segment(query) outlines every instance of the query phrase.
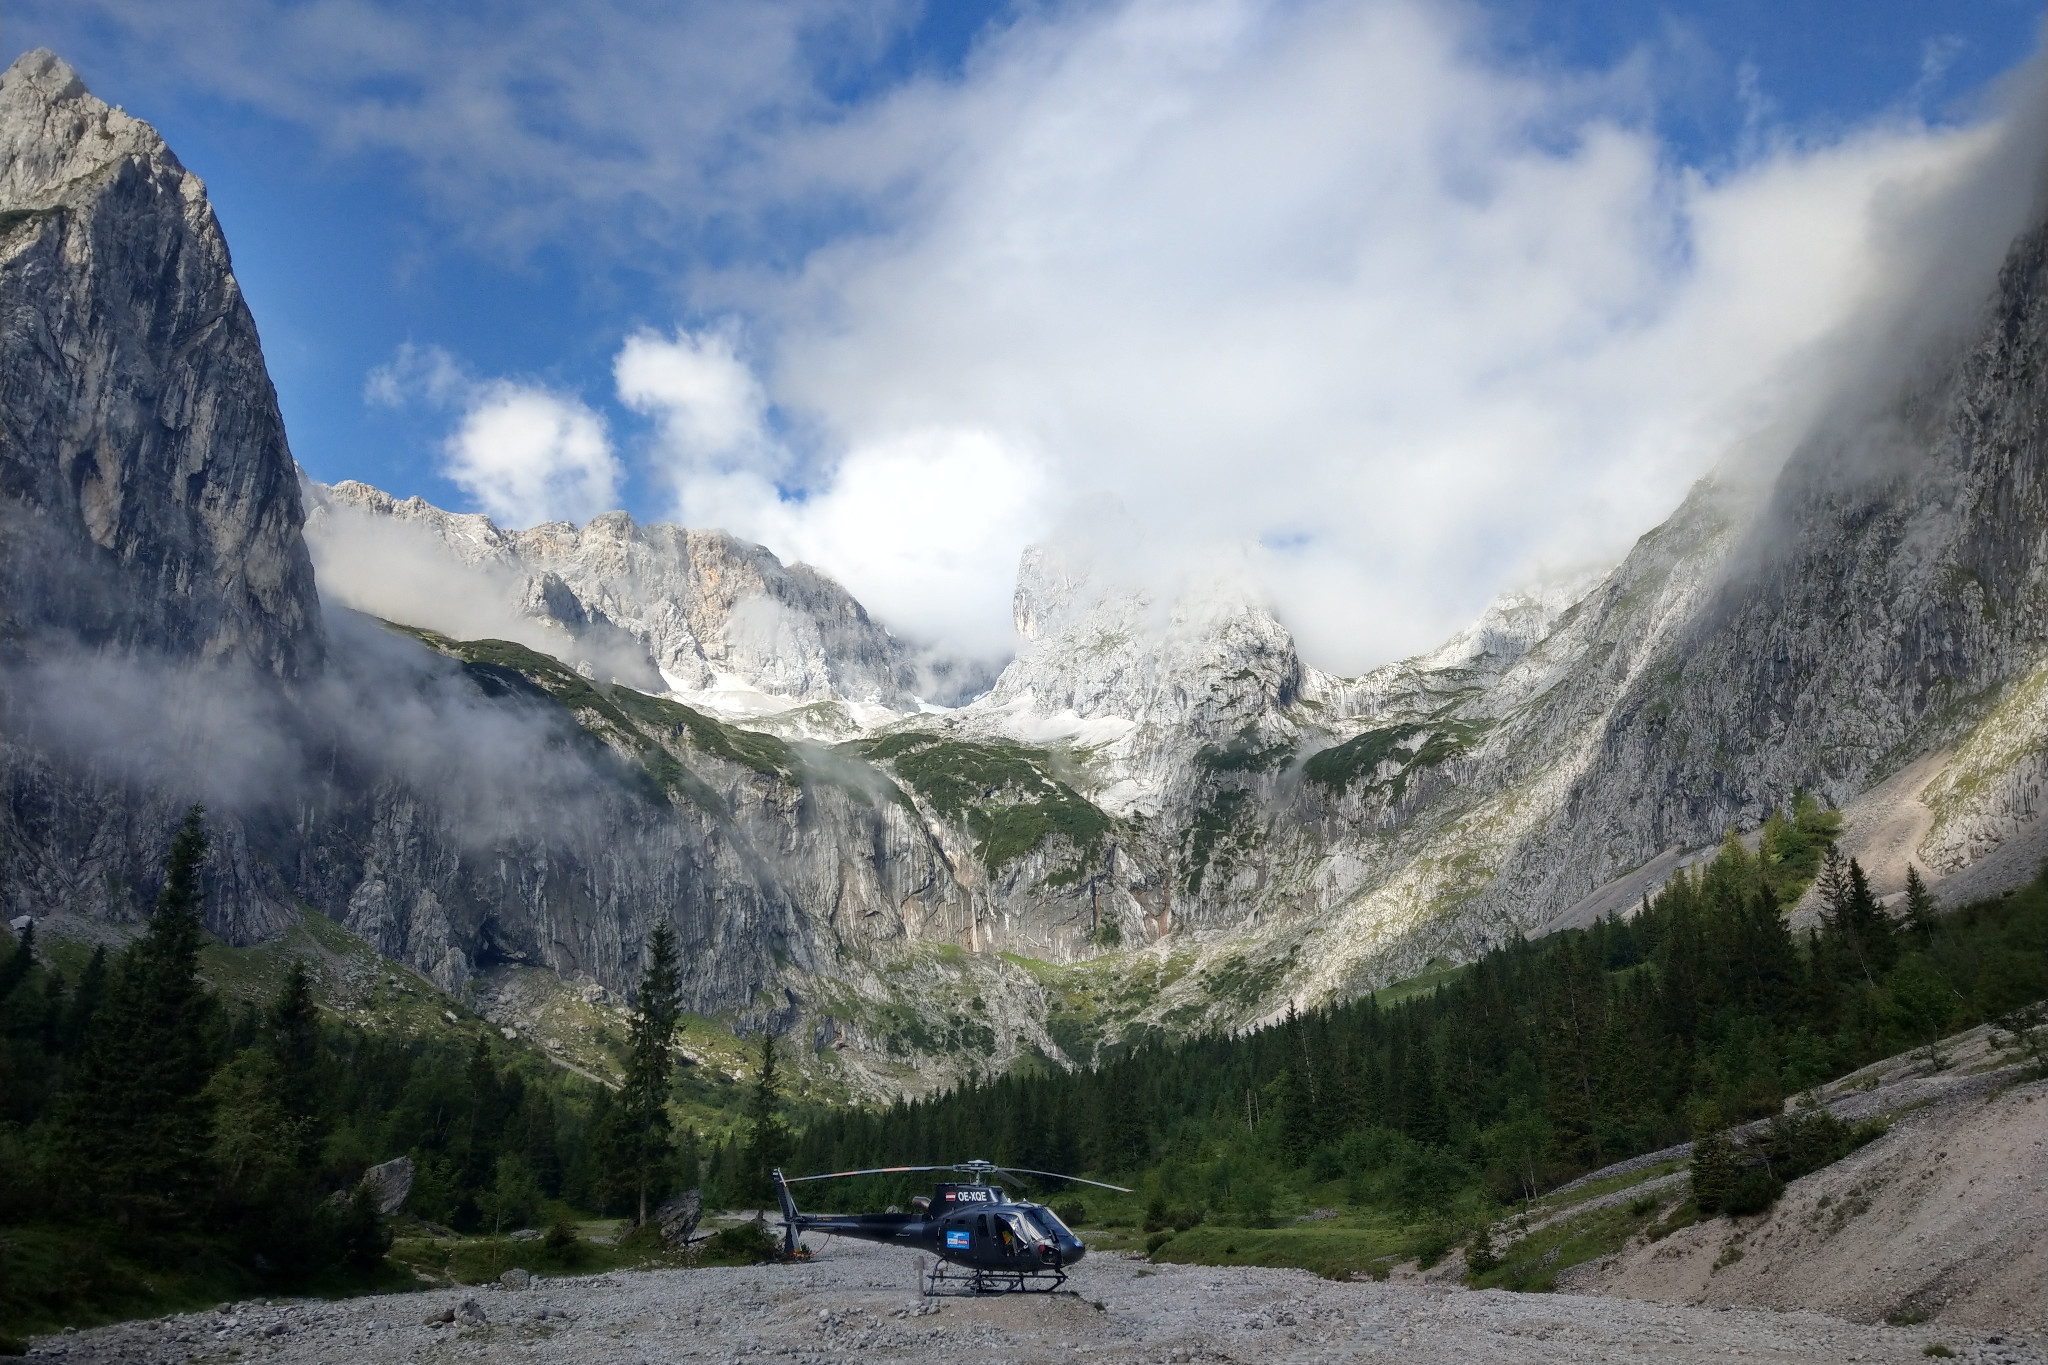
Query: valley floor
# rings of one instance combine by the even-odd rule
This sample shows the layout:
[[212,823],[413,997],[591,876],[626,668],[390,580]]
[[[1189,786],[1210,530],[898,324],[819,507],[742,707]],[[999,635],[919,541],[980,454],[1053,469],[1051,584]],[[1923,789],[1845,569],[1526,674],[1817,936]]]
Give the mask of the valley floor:
[[[2039,1349],[1995,1332],[1952,1325],[1871,1326],[1810,1312],[1668,1304],[1567,1294],[1527,1295],[1410,1283],[1334,1282],[1296,1271],[1149,1264],[1135,1256],[1099,1255],[1078,1268],[1070,1294],[988,1299],[921,1299],[914,1291],[917,1258],[904,1252],[834,1241],[809,1265],[629,1273],[540,1281],[527,1290],[437,1290],[332,1303],[253,1304],[40,1339],[30,1355],[65,1362],[333,1362],[477,1359],[615,1365],[661,1360],[946,1361],[960,1360],[1149,1362],[1455,1360],[1467,1365],[1549,1362],[1693,1362],[1709,1360],[1919,1362],[1938,1344],[1960,1360],[2040,1363]],[[471,1326],[425,1323],[469,1300],[487,1320]]]

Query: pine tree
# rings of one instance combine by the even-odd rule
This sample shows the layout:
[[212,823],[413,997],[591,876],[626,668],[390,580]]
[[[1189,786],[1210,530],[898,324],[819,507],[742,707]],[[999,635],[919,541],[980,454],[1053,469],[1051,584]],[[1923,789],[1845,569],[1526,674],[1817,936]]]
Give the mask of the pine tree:
[[1846,918],[1850,892],[1848,866],[1837,845],[1831,842],[1826,846],[1816,884],[1822,906],[1824,923],[1831,929],[1840,930],[1846,927]]
[[25,928],[13,952],[0,967],[0,1002],[4,1002],[17,986],[26,979],[34,962],[34,925],[32,920]]
[[1896,964],[1899,953],[1896,928],[1884,907],[1877,899],[1859,862],[1852,858],[1849,864],[1850,887],[1849,912],[1854,930],[1875,972],[1882,974]]
[[639,1222],[647,1221],[650,1190],[657,1190],[673,1169],[675,1149],[668,1103],[673,1064],[671,1048],[680,1013],[679,959],[673,933],[666,921],[656,925],[648,944],[648,961],[639,984],[629,1035],[627,1067],[619,1104],[625,1139],[624,1154],[630,1166],[626,1182],[636,1195]]
[[55,1049],[62,1055],[73,1055],[80,1050],[89,1034],[90,1024],[104,998],[110,969],[108,953],[105,944],[97,944],[56,1026],[54,1042]]
[[265,1049],[272,1064],[276,1099],[294,1135],[293,1163],[304,1170],[315,1164],[324,1135],[319,1122],[322,1080],[317,1008],[313,1000],[309,973],[304,960],[294,959],[278,998],[265,1018]]
[[762,1061],[750,1107],[752,1123],[744,1159],[744,1177],[748,1186],[746,1193],[752,1198],[765,1202],[774,1199],[771,1171],[786,1162],[792,1146],[791,1133],[782,1112],[783,1102],[774,1035],[770,1032],[763,1035]]
[[1694,1126],[1695,1134],[1691,1168],[1692,1191],[1697,1208],[1704,1215],[1717,1214],[1723,1206],[1733,1186],[1735,1175],[1732,1145],[1717,1108],[1711,1102],[1702,1106]]
[[1932,941],[1938,909],[1938,904],[1914,865],[1909,864],[1906,885],[1907,920],[1910,931],[1919,945],[1924,948]]
[[79,1063],[60,1102],[54,1138],[66,1168],[93,1199],[125,1225],[172,1223],[190,1214],[207,1181],[212,1109],[204,1094],[214,1059],[210,1041],[218,1009],[195,975],[202,936],[199,872],[208,848],[201,809],[194,806],[171,843],[166,879],[146,934],[122,953],[89,1027]]

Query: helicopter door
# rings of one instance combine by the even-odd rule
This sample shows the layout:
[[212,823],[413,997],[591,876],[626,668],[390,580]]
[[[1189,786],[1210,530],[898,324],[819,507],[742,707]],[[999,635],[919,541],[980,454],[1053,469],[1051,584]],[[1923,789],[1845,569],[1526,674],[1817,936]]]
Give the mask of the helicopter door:
[[986,1255],[990,1250],[988,1214],[984,1213],[977,1216],[976,1225],[975,1249],[978,1253]]

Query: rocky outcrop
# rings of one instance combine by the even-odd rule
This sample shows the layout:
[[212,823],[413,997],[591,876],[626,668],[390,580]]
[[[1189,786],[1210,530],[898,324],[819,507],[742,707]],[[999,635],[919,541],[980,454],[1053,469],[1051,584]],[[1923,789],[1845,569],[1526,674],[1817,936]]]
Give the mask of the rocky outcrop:
[[322,652],[320,621],[295,472],[254,326],[200,181],[181,166],[152,128],[91,97],[68,65],[41,49],[23,55],[0,78],[0,493],[0,577],[6,582],[4,633],[17,648],[52,630],[97,649],[144,650],[203,660],[235,659],[288,679],[317,668]]
[[[783,565],[770,551],[718,531],[695,531],[667,524],[640,525],[624,512],[606,513],[581,527],[553,522],[522,531],[504,531],[480,514],[451,514],[415,498],[401,501],[359,482],[309,486],[313,512],[307,534],[320,565],[322,592],[350,607],[466,638],[507,632],[598,675],[740,710],[771,710],[791,704],[845,702],[865,709],[909,710],[912,675],[895,640],[837,582],[805,564]],[[402,578],[391,571],[394,556],[406,567]]]

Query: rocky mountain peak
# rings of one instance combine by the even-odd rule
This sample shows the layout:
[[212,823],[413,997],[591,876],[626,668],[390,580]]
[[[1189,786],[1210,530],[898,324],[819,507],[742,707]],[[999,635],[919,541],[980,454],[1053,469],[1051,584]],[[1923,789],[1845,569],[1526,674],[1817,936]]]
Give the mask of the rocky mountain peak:
[[332,486],[308,485],[314,509],[308,529],[324,592],[359,610],[467,638],[490,635],[516,639],[592,673],[731,713],[760,714],[818,702],[895,712],[910,707],[910,671],[895,639],[838,582],[805,564],[785,564],[769,550],[721,531],[639,523],[623,510],[603,514],[580,526],[560,521],[508,532],[480,514],[449,513],[416,497],[402,501],[363,483],[347,481]]
[[58,630],[103,647],[247,661],[282,677],[317,667],[323,645],[312,568],[299,532],[303,519],[296,474],[255,331],[202,183],[181,166],[152,128],[91,96],[70,66],[41,48],[20,57],[0,78],[0,293],[9,303],[0,345],[0,471],[9,496],[4,511],[7,634],[20,641]]

